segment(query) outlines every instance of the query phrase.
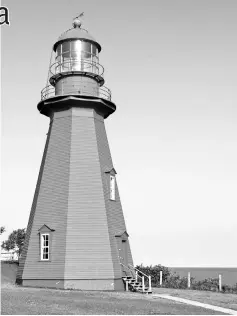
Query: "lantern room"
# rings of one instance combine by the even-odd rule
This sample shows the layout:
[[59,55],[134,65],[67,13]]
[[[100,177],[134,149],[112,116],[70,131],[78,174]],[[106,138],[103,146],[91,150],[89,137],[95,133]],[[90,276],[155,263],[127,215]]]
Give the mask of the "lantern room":
[[47,82],[47,86],[42,90],[41,95],[42,99],[62,95],[83,95],[100,97],[106,99],[111,100],[111,93],[109,89],[104,86],[104,77],[103,79],[104,70],[103,66],[99,63],[99,54],[101,50],[101,46],[85,29],[81,28],[81,22],[77,17],[73,22],[73,27],[61,35],[53,47],[50,63]]

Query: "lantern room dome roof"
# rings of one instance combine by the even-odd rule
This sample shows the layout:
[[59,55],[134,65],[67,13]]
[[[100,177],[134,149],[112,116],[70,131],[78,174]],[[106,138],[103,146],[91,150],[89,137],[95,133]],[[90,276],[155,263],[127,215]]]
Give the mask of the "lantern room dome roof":
[[63,33],[58,39],[56,43],[55,43],[53,47],[54,51],[56,51],[56,47],[61,43],[68,40],[84,40],[92,43],[96,46],[97,46],[99,52],[101,51],[101,47],[99,43],[94,39],[94,37],[89,34],[88,31],[79,27],[75,27],[73,28],[72,28]]

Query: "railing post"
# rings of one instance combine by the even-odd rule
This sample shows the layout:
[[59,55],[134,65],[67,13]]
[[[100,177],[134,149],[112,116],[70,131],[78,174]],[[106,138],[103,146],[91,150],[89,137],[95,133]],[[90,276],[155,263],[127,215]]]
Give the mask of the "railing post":
[[126,291],[128,291],[128,281],[126,281]]
[[145,287],[144,276],[142,276],[142,292],[145,292]]
[[151,286],[151,276],[147,277],[149,278],[149,290],[147,291],[151,292],[152,291]]
[[139,272],[135,271],[135,277],[136,283],[138,280],[138,273]]

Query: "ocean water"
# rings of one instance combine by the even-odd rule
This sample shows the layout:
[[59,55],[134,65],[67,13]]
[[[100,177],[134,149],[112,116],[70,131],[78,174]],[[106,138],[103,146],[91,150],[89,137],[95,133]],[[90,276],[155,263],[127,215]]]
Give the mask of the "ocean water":
[[221,267],[219,268],[215,268],[207,267],[209,268],[201,267],[171,267],[173,268],[168,268],[173,272],[175,272],[182,277],[187,277],[189,272],[191,273],[191,277],[193,277],[197,280],[203,280],[209,278],[218,278],[220,273],[222,276],[222,284],[230,285],[232,286],[237,284],[237,268],[225,268]]

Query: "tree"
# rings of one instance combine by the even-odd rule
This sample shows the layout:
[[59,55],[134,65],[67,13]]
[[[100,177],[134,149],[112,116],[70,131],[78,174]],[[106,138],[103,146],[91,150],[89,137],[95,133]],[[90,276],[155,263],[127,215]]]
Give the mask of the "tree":
[[6,231],[4,226],[1,226],[0,229],[0,234],[4,233]]
[[19,260],[20,255],[21,255],[24,243],[26,231],[25,227],[24,229],[18,229],[13,231],[8,237],[8,239],[2,242],[1,248],[8,251],[12,250],[15,255],[16,253]]

